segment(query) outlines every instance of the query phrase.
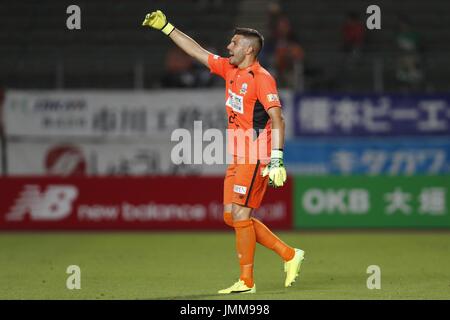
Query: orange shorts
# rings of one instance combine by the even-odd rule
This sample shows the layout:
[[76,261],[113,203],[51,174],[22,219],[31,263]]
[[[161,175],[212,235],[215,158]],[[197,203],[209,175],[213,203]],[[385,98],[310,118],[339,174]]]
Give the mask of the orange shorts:
[[255,164],[240,164],[235,162],[229,165],[226,171],[224,182],[224,204],[228,204],[235,203],[246,207],[255,208],[253,209],[259,208],[268,186],[268,176],[262,178],[262,172],[266,165],[259,161]]

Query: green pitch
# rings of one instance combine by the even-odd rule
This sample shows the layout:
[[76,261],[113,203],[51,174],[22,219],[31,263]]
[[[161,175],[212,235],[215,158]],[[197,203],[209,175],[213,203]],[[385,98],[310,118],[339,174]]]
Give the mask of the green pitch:
[[[234,237],[231,231],[214,233],[0,233],[0,299],[450,299],[450,233],[446,232],[295,232],[278,233],[284,240],[305,250],[306,255],[299,281],[290,288],[283,288],[284,277],[281,260],[272,252],[258,245],[256,251],[255,271],[256,295],[217,296],[217,290],[231,285],[238,277],[238,265],[234,250]],[[66,286],[68,265],[78,265],[81,269],[81,290],[68,290]],[[366,271],[369,265],[378,265],[381,269],[381,290],[368,290],[365,284],[369,275]]]

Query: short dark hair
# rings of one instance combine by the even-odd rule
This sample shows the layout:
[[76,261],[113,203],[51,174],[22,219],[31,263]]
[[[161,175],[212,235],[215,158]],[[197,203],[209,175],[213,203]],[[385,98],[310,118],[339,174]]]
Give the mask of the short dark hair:
[[234,31],[234,35],[242,35],[249,38],[256,40],[259,46],[259,48],[253,48],[257,50],[255,56],[258,56],[262,49],[264,45],[264,38],[260,32],[254,29],[248,28],[236,27]]

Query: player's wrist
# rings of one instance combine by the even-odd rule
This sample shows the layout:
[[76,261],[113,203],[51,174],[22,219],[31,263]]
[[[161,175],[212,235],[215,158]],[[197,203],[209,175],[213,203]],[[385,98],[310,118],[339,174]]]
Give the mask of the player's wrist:
[[162,27],[161,31],[168,36],[172,33],[175,28],[171,23],[167,21],[167,23]]
[[283,157],[283,149],[272,149],[271,152],[271,159],[281,159],[282,161]]

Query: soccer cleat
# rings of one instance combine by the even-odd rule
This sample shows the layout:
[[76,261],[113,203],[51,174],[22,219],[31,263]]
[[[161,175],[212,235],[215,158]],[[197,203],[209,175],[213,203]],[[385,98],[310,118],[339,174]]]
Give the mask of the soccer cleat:
[[242,293],[240,294],[247,293],[255,293],[256,291],[256,285],[254,284],[252,288],[250,288],[245,284],[243,280],[238,280],[238,281],[231,286],[231,287],[221,290],[218,291],[219,294],[225,294]]
[[304,251],[299,249],[295,249],[295,254],[293,258],[285,263],[284,266],[284,271],[286,272],[285,287],[287,287],[291,286],[293,282],[295,282],[296,279],[300,271],[300,268],[303,261],[305,252]]

